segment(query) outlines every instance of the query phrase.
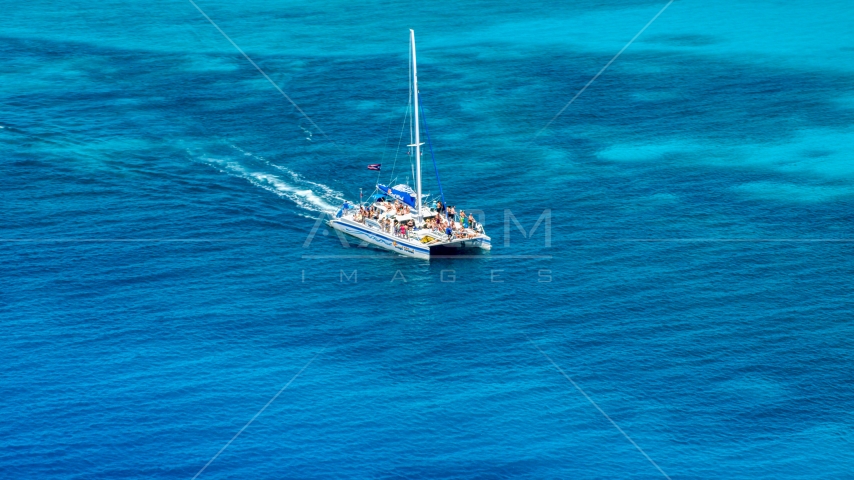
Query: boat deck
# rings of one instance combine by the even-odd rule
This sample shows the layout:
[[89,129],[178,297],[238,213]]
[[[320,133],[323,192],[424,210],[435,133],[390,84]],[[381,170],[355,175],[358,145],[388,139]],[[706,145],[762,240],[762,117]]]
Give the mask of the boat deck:
[[[405,255],[420,258],[430,258],[431,253],[436,252],[452,253],[474,248],[485,250],[491,250],[491,239],[483,231],[482,227],[477,229],[459,228],[450,236],[443,231],[429,228],[420,228],[406,229],[405,234],[391,226],[396,219],[399,223],[412,221],[412,214],[396,215],[384,211],[376,212],[373,217],[363,218],[355,208],[343,208],[328,222],[329,226],[371,244]],[[421,214],[429,218],[435,216],[437,212],[424,209]]]
[[[395,238],[401,241],[414,242],[425,247],[458,245],[478,239],[490,239],[482,232],[482,227],[476,230],[469,228],[457,228],[450,236],[441,230],[426,228],[407,228],[405,234],[389,225],[385,225],[379,221],[386,219],[402,224],[413,219],[411,214],[399,215],[387,214],[372,218],[360,218],[357,212],[349,212],[341,215],[337,220],[345,220],[366,227],[371,230],[382,233]],[[430,215],[424,215],[426,219],[435,216],[436,212],[430,210]]]

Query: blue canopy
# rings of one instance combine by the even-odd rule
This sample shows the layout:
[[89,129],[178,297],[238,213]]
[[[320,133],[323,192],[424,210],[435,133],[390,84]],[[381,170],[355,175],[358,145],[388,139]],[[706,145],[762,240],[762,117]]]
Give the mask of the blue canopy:
[[401,201],[412,207],[415,207],[416,201],[416,194],[410,187],[403,185],[398,185],[394,187],[389,187],[381,184],[377,184],[377,188],[386,195]]

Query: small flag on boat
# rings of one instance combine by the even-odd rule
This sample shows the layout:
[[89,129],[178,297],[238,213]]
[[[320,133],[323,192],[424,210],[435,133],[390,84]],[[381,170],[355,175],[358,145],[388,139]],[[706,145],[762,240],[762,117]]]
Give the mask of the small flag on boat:
[[374,170],[377,171],[381,170],[381,164],[370,164],[366,167],[370,170]]

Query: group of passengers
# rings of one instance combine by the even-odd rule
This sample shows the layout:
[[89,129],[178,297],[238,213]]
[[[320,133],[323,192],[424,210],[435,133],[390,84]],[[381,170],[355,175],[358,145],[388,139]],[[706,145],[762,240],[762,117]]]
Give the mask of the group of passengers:
[[[409,234],[415,227],[415,223],[411,218],[406,221],[399,221],[390,217],[411,214],[410,206],[398,201],[390,202],[386,200],[378,200],[376,204],[366,207],[361,204],[353,219],[364,224],[365,219],[372,219],[378,222],[383,231],[404,238],[408,238]],[[456,238],[473,238],[478,235],[477,230],[479,225],[471,213],[467,215],[462,209],[458,214],[454,206],[447,207],[439,200],[436,207],[436,214],[434,218],[426,218],[424,227],[440,235],[444,233],[450,240]]]
[[436,208],[437,214],[435,219],[427,219],[426,223],[427,227],[434,231],[446,234],[449,239],[454,238],[472,238],[477,236],[478,225],[472,213],[466,215],[465,211],[461,210],[457,214],[455,206],[445,206],[443,202],[439,201]]
[[[372,205],[367,208],[360,204],[359,211],[354,214],[354,220],[363,223],[365,219],[371,219],[377,221],[384,232],[391,233],[406,239],[415,226],[415,222],[410,218],[407,222],[400,222],[384,214],[383,210],[376,205]],[[377,203],[385,207],[385,211],[394,216],[411,214],[410,207],[397,201],[395,203],[379,201]]]
[[397,200],[393,203],[384,199],[377,200],[377,204],[381,205],[386,208],[388,213],[395,215],[406,215],[411,213],[410,207],[407,205]]

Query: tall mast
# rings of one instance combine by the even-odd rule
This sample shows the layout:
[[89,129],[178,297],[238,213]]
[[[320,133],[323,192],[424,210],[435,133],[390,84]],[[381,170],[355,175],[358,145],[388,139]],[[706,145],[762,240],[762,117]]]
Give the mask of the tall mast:
[[412,90],[414,110],[414,142],[416,158],[416,217],[420,219],[421,215],[422,186],[421,183],[421,150],[419,116],[419,101],[417,79],[416,54],[414,30],[410,29],[411,50],[412,62]]

